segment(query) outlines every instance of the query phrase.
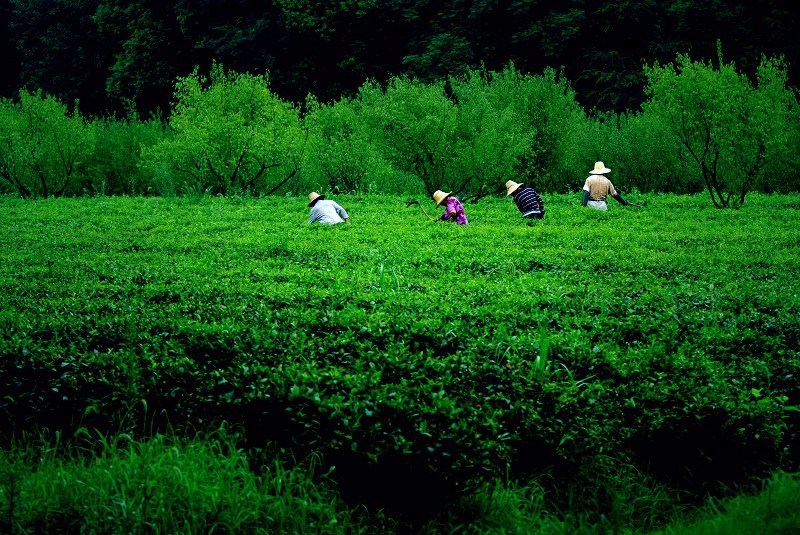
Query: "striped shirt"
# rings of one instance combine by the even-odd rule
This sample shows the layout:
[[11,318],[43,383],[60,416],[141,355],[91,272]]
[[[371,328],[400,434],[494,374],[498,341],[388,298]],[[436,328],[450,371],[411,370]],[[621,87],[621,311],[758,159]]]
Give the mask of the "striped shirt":
[[545,211],[543,201],[537,192],[533,188],[522,185],[512,194],[513,199],[523,216],[526,217],[532,214],[542,213]]

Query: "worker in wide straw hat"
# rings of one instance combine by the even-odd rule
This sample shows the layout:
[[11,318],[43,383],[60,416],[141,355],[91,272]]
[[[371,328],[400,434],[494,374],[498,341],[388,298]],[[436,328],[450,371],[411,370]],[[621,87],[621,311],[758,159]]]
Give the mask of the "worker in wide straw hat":
[[309,217],[309,223],[336,224],[344,222],[349,224],[349,214],[339,204],[334,201],[326,199],[324,195],[312,191],[309,195],[309,203],[308,205],[311,209]]
[[624,206],[631,205],[638,206],[623,199],[616,190],[611,182],[605,175],[611,172],[611,169],[607,168],[602,161],[595,162],[594,169],[588,174],[590,175],[586,180],[583,189],[582,202],[582,206],[586,206],[603,211],[607,210],[606,198],[610,195],[612,197]]
[[507,192],[507,196],[512,196],[515,203],[521,213],[523,218],[542,219],[545,214],[544,202],[534,188],[527,185],[509,180],[505,185]]
[[455,221],[457,224],[462,225],[468,224],[468,220],[461,202],[449,192],[445,192],[441,190],[436,190],[432,196],[437,206],[441,206],[444,202],[445,206],[445,211],[439,220],[444,221]]

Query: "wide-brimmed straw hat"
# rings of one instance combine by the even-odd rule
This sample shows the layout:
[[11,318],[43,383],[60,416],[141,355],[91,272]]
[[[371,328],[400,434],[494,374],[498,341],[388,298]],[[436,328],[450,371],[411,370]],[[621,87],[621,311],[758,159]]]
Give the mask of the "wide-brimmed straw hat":
[[449,196],[451,195],[451,192],[445,192],[440,190],[436,190],[433,195],[433,199],[435,200],[437,206],[440,206],[443,201]]
[[594,168],[590,173],[591,174],[603,174],[610,173],[611,169],[606,168],[603,162],[599,161],[595,163]]
[[515,192],[522,185],[521,183],[517,183],[511,180],[510,180],[505,183],[505,186],[507,190],[507,196],[508,196]]
[[309,195],[309,202],[308,206],[311,207],[314,203],[315,202],[320,199],[324,199],[326,197],[323,195],[321,195],[316,192],[311,192]]

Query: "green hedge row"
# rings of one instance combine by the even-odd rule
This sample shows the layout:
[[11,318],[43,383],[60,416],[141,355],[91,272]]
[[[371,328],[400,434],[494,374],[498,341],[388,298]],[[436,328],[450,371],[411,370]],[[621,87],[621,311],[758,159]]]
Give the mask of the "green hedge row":
[[501,192],[507,180],[534,184],[539,190],[560,193],[579,190],[595,161],[602,160],[614,170],[613,181],[623,191],[694,193],[706,190],[717,207],[741,207],[749,191],[784,192],[800,190],[800,163],[794,150],[800,140],[800,108],[794,90],[787,86],[786,66],[778,59],[764,59],[753,81],[722,61],[715,65],[680,56],[672,64],[645,67],[648,97],[640,111],[616,115],[587,114],[577,103],[569,82],[550,68],[538,75],[524,74],[511,66],[500,72],[476,71],[433,84],[397,77],[384,86],[366,82],[355,97],[323,104],[310,95],[302,107],[281,100],[270,91],[268,76],[228,72],[217,64],[207,78],[196,73],[176,81],[173,110],[167,120],[84,118],[50,96],[22,91],[17,100],[0,100],[0,188],[27,198],[89,194],[200,195],[204,194],[260,196],[307,193],[312,190],[340,193],[429,194],[440,188],[474,199]]

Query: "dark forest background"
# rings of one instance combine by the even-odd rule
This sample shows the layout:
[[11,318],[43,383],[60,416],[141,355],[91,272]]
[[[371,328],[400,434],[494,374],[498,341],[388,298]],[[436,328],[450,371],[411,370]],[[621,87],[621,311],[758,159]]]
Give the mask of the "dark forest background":
[[727,61],[733,61],[744,73],[752,73],[762,57],[782,55],[787,59],[790,85],[797,86],[800,41],[797,37],[800,3],[790,0],[711,0],[700,2],[684,0],[578,0],[559,2],[528,0],[352,0],[334,1],[298,0],[0,0],[0,96],[14,97],[20,89],[40,89],[66,102],[78,101],[81,113],[91,115],[120,114],[134,109],[144,116],[168,111],[176,77],[188,75],[196,65],[205,73],[215,61],[237,72],[270,73],[271,88],[282,97],[299,103],[309,92],[325,103],[354,93],[367,80],[383,81],[404,74],[429,82],[476,67],[498,70],[512,61],[522,72],[540,72],[547,66],[561,69],[576,91],[578,101],[588,110],[617,111],[636,110],[644,99],[644,63],[673,61],[678,53],[690,53],[694,59],[716,59],[718,40]]

